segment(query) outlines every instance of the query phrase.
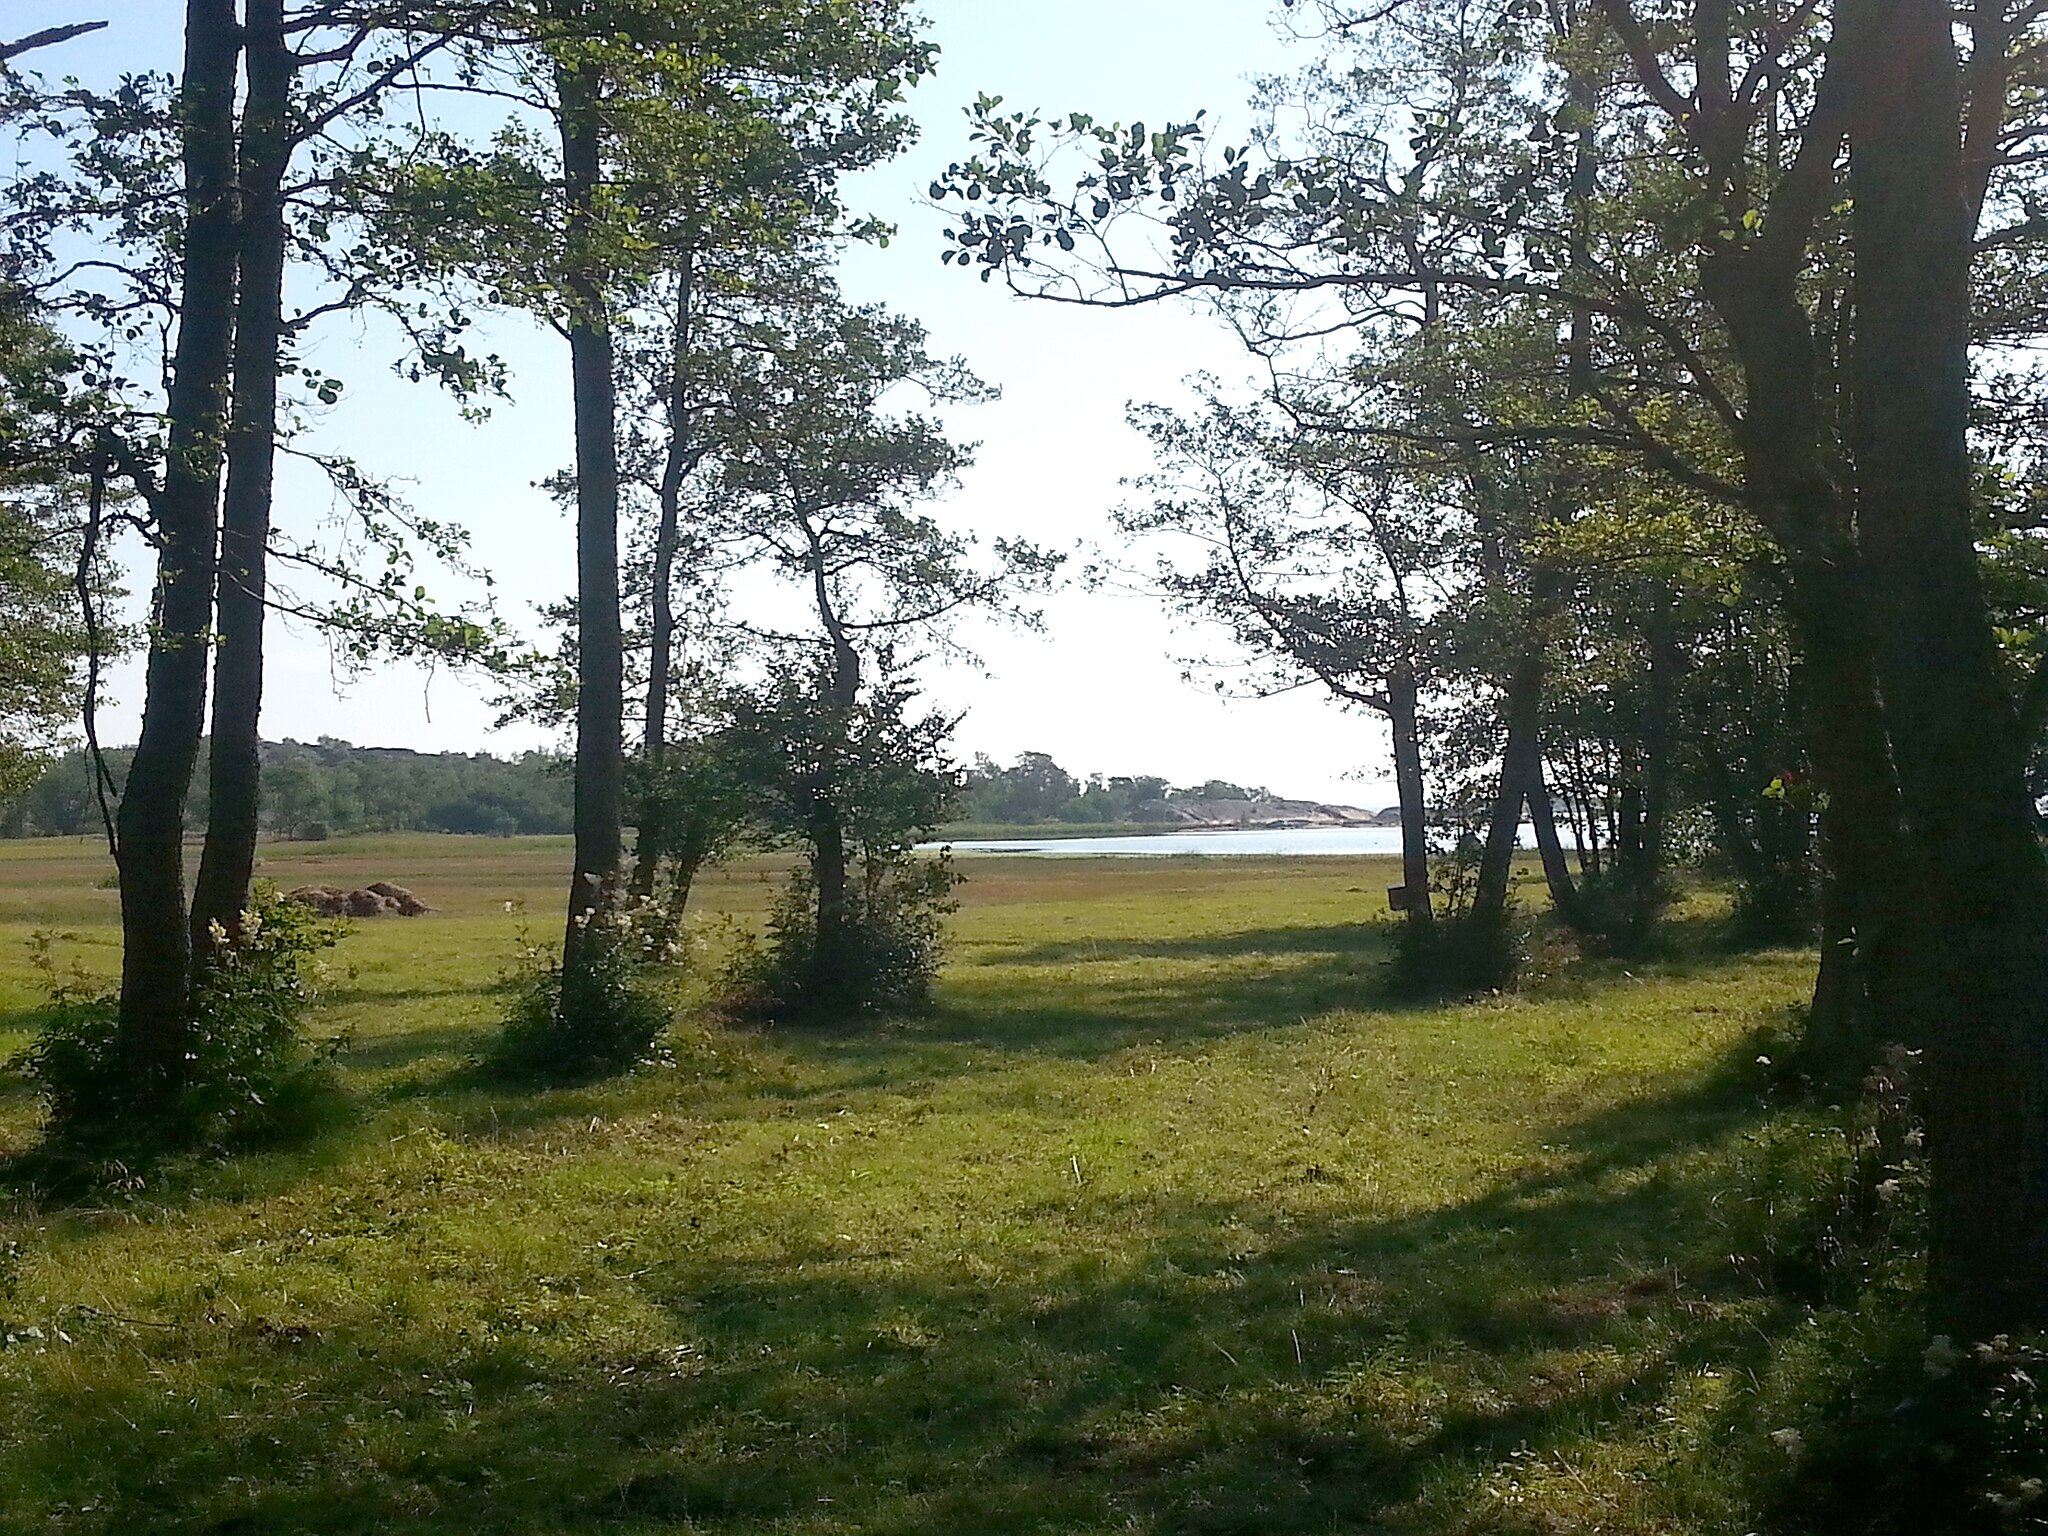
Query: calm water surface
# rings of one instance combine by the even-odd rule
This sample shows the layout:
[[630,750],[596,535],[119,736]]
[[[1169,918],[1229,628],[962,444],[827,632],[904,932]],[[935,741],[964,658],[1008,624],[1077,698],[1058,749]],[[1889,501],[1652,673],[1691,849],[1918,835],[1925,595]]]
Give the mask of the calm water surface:
[[[928,851],[948,846],[959,853],[1058,856],[1338,856],[1399,855],[1402,835],[1397,827],[1343,827],[1296,829],[1234,829],[1149,835],[931,843],[920,846]],[[1526,824],[1521,830],[1521,847],[1534,847],[1532,830]]]
[[1400,853],[1400,830],[1392,827],[1349,827],[1337,828],[1223,830],[1149,835],[995,841],[961,841],[950,845],[956,852],[1069,856],[1170,856],[1174,855],[1351,856]]

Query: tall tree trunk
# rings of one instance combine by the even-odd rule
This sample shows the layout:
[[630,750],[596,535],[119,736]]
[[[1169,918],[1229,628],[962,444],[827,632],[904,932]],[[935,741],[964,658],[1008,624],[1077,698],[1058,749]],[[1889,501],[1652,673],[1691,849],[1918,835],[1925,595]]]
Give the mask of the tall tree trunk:
[[153,500],[159,551],[142,722],[117,821],[123,940],[119,1046],[131,1090],[145,1107],[168,1104],[183,1078],[192,955],[184,884],[183,819],[203,727],[237,253],[234,110],[240,37],[234,0],[187,0],[184,75],[179,100],[186,211],[177,339],[167,397],[168,441],[162,481]]
[[1649,626],[1645,700],[1639,724],[1640,779],[1624,790],[1624,837],[1620,845],[1621,871],[1627,886],[1628,909],[1624,942],[1630,949],[1641,950],[1652,942],[1662,896],[1666,826],[1669,808],[1677,681],[1683,663],[1675,631],[1675,596],[1660,582]]
[[[1849,881],[1840,873],[1844,855],[1837,849],[1843,820],[1832,807],[1822,813],[1820,906],[1820,956],[1802,1049],[1815,1074],[1833,1084],[1854,1084],[1873,1063],[1880,1042],[1871,1015],[1865,958],[1859,946],[1857,914]],[[1894,857],[1903,857],[1903,850],[1894,849]]]
[[659,490],[659,518],[653,555],[650,648],[643,749],[651,783],[639,809],[631,892],[641,897],[651,896],[664,847],[664,802],[658,783],[666,754],[676,626],[673,597],[683,486],[701,455],[695,444],[694,417],[690,394],[694,336],[695,255],[686,249],[681,256],[667,407],[668,442]]
[[1874,1032],[1870,1040],[1844,1047],[1847,1055],[1871,1058],[1886,1043],[1925,1044],[1928,1012],[1937,1005],[1928,977],[1907,838],[1878,689],[1866,589],[1853,554],[1845,552],[1838,560],[1790,562],[1789,604],[1805,650],[1810,702],[1809,739],[1815,779],[1828,800],[1825,854],[1841,910],[1837,917],[1852,932],[1858,968],[1867,985],[1870,1007],[1844,1016],[1842,1027],[1861,1020]]
[[1985,607],[1971,525],[1972,468],[1968,446],[1971,228],[1959,143],[1961,96],[1950,8],[1939,0],[1845,0],[1837,13],[1837,47],[1852,51],[1856,106],[1849,127],[1857,303],[1852,388],[1858,527],[1872,578],[1885,705],[1920,895],[1920,932],[1934,953],[1945,1006],[1930,1045],[1929,1153],[1934,1175],[1929,1297],[1939,1324],[1973,1339],[2048,1325],[2048,870],[2035,837],[2016,716]]
[[1475,914],[1495,915],[1506,910],[1524,803],[1531,785],[1540,775],[1540,725],[1545,664],[1540,641],[1532,635],[1515,663],[1508,680],[1505,703],[1507,733],[1497,793],[1484,849],[1474,903]]
[[272,517],[286,235],[282,185],[291,151],[289,115],[294,63],[283,32],[283,0],[247,0],[245,29],[248,85],[241,132],[242,237],[233,360],[232,416],[226,436],[227,474],[216,597],[218,644],[215,655],[207,831],[193,899],[192,926],[196,974],[207,962],[212,924],[233,934],[248,903],[257,842],[260,798],[259,725],[263,686],[267,546]]
[[1533,774],[1526,787],[1525,796],[1552,906],[1560,919],[1576,932],[1583,933],[1587,930],[1588,918],[1558,834],[1553,797],[1545,776],[1541,750],[1535,756]]
[[815,802],[811,824],[816,910],[815,940],[812,963],[814,996],[830,998],[845,981],[850,955],[850,857],[844,826],[845,762],[852,716],[858,701],[861,677],[860,656],[838,621],[827,587],[821,551],[813,538],[814,576],[818,605],[832,644],[833,665],[827,683],[827,698],[834,726],[833,752],[841,758],[841,768]]
[[1405,919],[1413,931],[1425,928],[1433,921],[1428,844],[1426,785],[1421,753],[1418,702],[1419,688],[1412,665],[1402,664],[1387,680],[1388,713],[1391,726],[1402,834],[1403,878],[1408,904]]
[[[1745,479],[1756,515],[1786,554],[1786,605],[1800,644],[1808,683],[1810,748],[1815,779],[1838,817],[1833,843],[1839,892],[1854,927],[1858,962],[1868,986],[1871,1045],[1918,1039],[1929,996],[1920,978],[1897,784],[1877,681],[1874,639],[1861,559],[1853,541],[1845,488],[1839,483],[1822,448],[1830,435],[1820,405],[1820,369],[1809,318],[1798,297],[1799,264],[1780,255],[1761,267],[1755,257],[1714,257],[1701,262],[1701,285],[1726,325],[1740,361],[1748,400],[1740,435]],[[1809,134],[1841,133],[1833,66]]]
[[565,968],[577,966],[587,923],[600,911],[618,874],[622,854],[624,669],[617,534],[619,493],[614,352],[603,273],[594,233],[601,180],[601,117],[596,82],[583,64],[558,69],[563,165],[569,213],[568,295],[577,480],[577,607],[578,681],[573,823],[575,847],[564,952]]

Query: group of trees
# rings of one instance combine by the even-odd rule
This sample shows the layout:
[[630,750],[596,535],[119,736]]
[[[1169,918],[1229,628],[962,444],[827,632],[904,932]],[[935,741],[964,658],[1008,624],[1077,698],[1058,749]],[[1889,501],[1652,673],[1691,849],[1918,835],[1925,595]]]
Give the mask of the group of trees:
[[[934,818],[953,783],[936,723],[916,717],[909,661],[969,608],[1010,610],[1054,562],[1022,542],[981,553],[928,510],[967,460],[934,409],[990,395],[960,363],[933,356],[917,323],[841,297],[831,273],[841,245],[889,233],[843,205],[841,179],[896,152],[911,131],[898,103],[932,56],[899,0],[186,0],[183,64],[99,91],[10,72],[4,107],[19,131],[48,149],[9,189],[4,215],[7,298],[32,333],[7,354],[11,425],[71,517],[17,595],[55,647],[44,699],[85,688],[88,780],[118,862],[123,928],[116,1114],[144,1122],[178,1101],[220,945],[236,943],[261,830],[347,814],[340,766],[264,750],[259,738],[266,615],[281,610],[325,627],[351,659],[411,654],[487,664],[507,678],[512,709],[574,724],[569,818],[577,846],[563,941],[567,971],[622,897],[694,869],[729,818],[719,789],[742,742],[751,754],[751,810],[805,845],[821,954],[883,859]],[[433,558],[473,575],[462,530],[413,510],[367,466],[317,447],[306,407],[345,407],[346,382],[304,362],[310,337],[340,319],[379,339],[400,375],[442,386],[478,414],[512,381],[466,334],[485,307],[524,315],[562,336],[574,403],[574,460],[550,487],[575,510],[576,579],[551,661],[521,652],[491,614],[437,609],[419,568]],[[92,730],[96,667],[119,637],[110,546],[133,533],[151,563],[141,734],[116,765]],[[348,514],[338,533],[295,535],[275,513],[283,455],[322,470]],[[880,826],[858,796],[882,781],[896,785],[894,820]],[[196,819],[205,836],[189,903],[183,836]],[[50,602],[73,588],[85,614],[66,634]],[[293,806],[327,778],[329,817]],[[743,619],[722,594],[750,583]]]
[[1147,808],[1168,800],[1255,800],[1273,798],[1265,788],[1249,788],[1220,780],[1176,788],[1165,777],[1149,775],[1091,775],[1084,784],[1044,752],[1024,752],[1007,768],[980,753],[966,772],[959,804],[960,819],[972,823],[1024,825],[1047,822],[1086,825],[1123,824],[1148,819]]
[[[1312,681],[1390,721],[1409,832],[1410,925],[1430,926],[1423,809],[1432,797],[1473,804],[1481,911],[1503,899],[1514,822],[1530,809],[1559,913],[1638,942],[1654,924],[1661,865],[1686,834],[1718,840],[1769,922],[1794,919],[1807,841],[1818,843],[1825,944],[1814,1036],[1851,1061],[1892,1040],[1923,1049],[1933,1187],[1932,1292],[1941,1321],[1973,1336],[2048,1322],[2048,885],[2030,796],[2039,752],[2039,385],[2024,347],[2039,340],[2048,9],[2036,0],[1897,0],[1671,5],[1652,0],[1521,0],[1500,4],[1304,0],[1290,10],[1326,42],[1318,65],[1264,89],[1262,127],[1243,144],[1211,145],[1198,120],[1154,130],[979,107],[976,151],[933,188],[958,206],[947,259],[1043,300],[1122,307],[1179,298],[1209,305],[1248,343],[1270,383],[1260,396],[1139,414],[1162,466],[1127,526],[1162,541],[1165,589],[1271,663],[1276,682]],[[1600,860],[1593,890],[1574,878],[1551,821],[1560,798]]]
[[[1121,517],[1171,603],[1221,626],[1272,688],[1311,685],[1388,722],[1401,804],[1410,953],[1445,961],[1444,932],[1498,933],[1525,814],[1560,918],[1598,944],[1652,945],[1676,853],[1711,844],[1736,874],[1756,933],[1820,932],[1815,1049],[1850,1064],[1892,1041],[1922,1049],[1934,1190],[1931,1291],[1944,1322],[1974,1337],[2048,1323],[2048,882],[2034,810],[2048,697],[2038,391],[2048,8],[2044,0],[1497,0],[1300,0],[1286,8],[1325,39],[1317,65],[1266,86],[1247,142],[1212,146],[1198,120],[1157,130],[978,106],[975,151],[932,187],[959,208],[945,260],[1042,300],[1119,307],[1182,299],[1210,306],[1260,360],[1264,390],[1134,413],[1158,464]],[[621,897],[677,889],[751,816],[808,855],[759,978],[770,999],[858,1008],[921,967],[942,883],[902,859],[954,787],[942,717],[918,711],[913,664],[969,610],[1015,614],[1057,561],[1022,541],[978,550],[931,511],[967,459],[937,413],[990,392],[907,319],[843,300],[830,275],[841,244],[887,233],[844,206],[842,180],[905,142],[901,97],[933,57],[899,0],[186,0],[182,67],[95,92],[9,73],[1,110],[50,144],[50,165],[11,183],[4,212],[5,652],[0,768],[67,689],[85,693],[115,632],[110,540],[131,529],[153,564],[141,736],[118,782],[94,747],[86,761],[118,857],[124,940],[114,1111],[146,1118],[180,1093],[217,946],[235,940],[262,822],[260,717],[266,613],[280,607],[328,626],[348,648],[481,658],[515,674],[514,708],[574,724],[572,877],[556,1011],[595,964]],[[400,369],[482,408],[505,371],[464,341],[478,307],[521,313],[562,336],[574,404],[574,463],[552,487],[575,510],[576,577],[553,658],[518,666],[487,617],[436,610],[415,565],[467,559],[460,532],[410,510],[366,468],[304,446],[299,406],[345,390],[302,358],[323,321],[371,317]],[[272,507],[283,452],[318,463],[352,512],[340,544],[287,537]],[[1139,780],[1080,788],[1047,761],[979,776],[1038,805],[1113,804]],[[1432,818],[1462,828],[1456,910],[1433,900]],[[205,843],[189,907],[182,845],[205,737]],[[0,64],[78,29],[0,47]]]
[[[316,839],[360,833],[429,832],[499,836],[569,833],[571,781],[565,760],[552,753],[532,752],[511,759],[485,754],[436,754],[397,749],[359,748],[331,737],[312,743],[261,743],[262,793],[259,828],[267,835],[289,839]],[[50,764],[30,787],[0,807],[0,837],[100,836],[103,827],[95,790],[96,762],[86,750],[72,749]],[[209,815],[206,780],[201,776],[186,806],[187,830],[204,829]],[[130,753],[109,748],[98,761],[116,786],[124,779]]]

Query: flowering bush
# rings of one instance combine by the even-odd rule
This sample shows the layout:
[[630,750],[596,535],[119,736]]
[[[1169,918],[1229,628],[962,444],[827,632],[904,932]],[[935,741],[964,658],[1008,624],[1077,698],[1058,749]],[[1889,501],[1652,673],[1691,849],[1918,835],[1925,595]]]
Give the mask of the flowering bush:
[[198,987],[186,1032],[184,1070],[170,1092],[134,1080],[119,1051],[118,1001],[81,970],[60,978],[47,933],[31,939],[32,962],[44,977],[48,1004],[37,1039],[7,1066],[33,1083],[47,1109],[46,1140],[53,1148],[105,1158],[133,1158],[182,1147],[243,1143],[275,1135],[297,1120],[331,1080],[326,1055],[309,1050],[300,1026],[314,995],[318,953],[337,944],[347,928],[279,898],[274,886],[260,882],[236,935],[214,927],[212,952]]
[[672,1020],[672,1004],[649,975],[654,968],[678,963],[683,953],[678,917],[657,899],[608,903],[586,919],[576,966],[568,967],[525,940],[514,979],[516,1001],[492,1056],[492,1065],[513,1075],[558,1080],[586,1078],[623,1070],[649,1057]]

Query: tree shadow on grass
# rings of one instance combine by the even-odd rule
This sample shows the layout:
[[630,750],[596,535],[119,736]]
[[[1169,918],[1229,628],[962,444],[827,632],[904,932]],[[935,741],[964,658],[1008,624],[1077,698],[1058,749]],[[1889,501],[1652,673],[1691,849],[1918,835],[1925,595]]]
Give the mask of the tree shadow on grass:
[[508,995],[519,987],[517,978],[500,977],[492,979],[459,984],[427,985],[410,988],[386,989],[356,985],[323,989],[319,998],[323,1007],[427,1001],[456,997],[488,997]]
[[[745,1031],[794,1061],[794,1074],[775,1067],[746,1084],[746,1094],[799,1107],[867,1091],[920,1091],[937,1082],[1001,1073],[1022,1056],[1086,1064],[1134,1051],[1186,1053],[1246,1035],[1285,1038],[1337,1013],[1430,1014],[1458,1008],[1467,1000],[1401,998],[1390,993],[1384,966],[1394,947],[1390,924],[1370,923],[1270,928],[1170,939],[1136,938],[1018,946],[979,944],[942,977],[938,1007],[922,1016]],[[632,1074],[597,1083],[550,1089],[509,1082],[468,1062],[408,1079],[394,1094],[433,1102],[454,1115],[465,1136],[538,1129],[558,1120],[604,1119],[665,1095],[678,1113],[700,1112],[686,1060],[682,1075]],[[1704,979],[1752,962],[1749,958],[1708,952],[1638,969],[1635,980],[1624,979],[1619,962],[1593,962],[1554,978],[1529,994],[1535,1000],[1593,994],[1602,987],[1667,979]],[[721,1079],[717,1117],[752,1114]],[[383,1048],[394,1071],[405,1058],[407,1036],[391,1036]],[[744,1062],[726,1062],[720,1072],[747,1074]]]
[[1086,937],[1044,942],[982,941],[974,946],[978,964],[1052,966],[1109,961],[1160,959],[1210,959],[1304,954],[1382,958],[1391,952],[1393,933],[1384,921],[1371,920],[1354,923],[1310,926],[1295,925],[1170,937]]
[[[1030,1054],[1090,1062],[1143,1046],[1186,1050],[1230,1036],[1293,1029],[1333,1013],[1439,1014],[1473,1002],[1471,997],[1414,998],[1395,994],[1385,965],[1394,955],[1395,930],[1386,922],[1264,929],[1173,939],[1076,940],[1009,950],[992,945],[948,973],[941,986],[939,1007],[929,1016],[834,1031],[790,1032],[811,1050],[897,1066],[905,1054],[952,1047],[970,1062],[975,1053]],[[1754,957],[1708,949],[1637,966],[1632,981],[1705,980],[1754,964]],[[1584,994],[1623,978],[1620,962],[1585,962],[1520,994],[1534,1001]]]
[[[1166,1536],[1453,1529],[1501,1515],[1488,1490],[1530,1465],[1570,1465],[1597,1444],[1647,1445],[1675,1384],[1704,1372],[1755,1372],[1800,1316],[1728,1267],[1762,1204],[1735,1198],[1758,1101],[1734,1051],[1719,1070],[1682,1088],[1555,1128],[1562,1164],[1438,1209],[1381,1217],[1364,1208],[1294,1227],[1261,1203],[1138,1194],[1087,1214],[1095,1230],[1126,1239],[1103,1254],[990,1253],[974,1271],[932,1237],[914,1254],[793,1246],[771,1260],[702,1253],[684,1213],[582,1284],[625,1285],[649,1318],[629,1341],[511,1317],[453,1336],[371,1318],[305,1337],[237,1320],[206,1340],[173,1337],[147,1346],[169,1370],[192,1358],[209,1382],[168,1392],[142,1371],[109,1383],[65,1375],[22,1424],[17,1475],[88,1529],[349,1532],[933,1532],[1146,1531]],[[1590,1529],[1615,1511],[1567,1504],[1487,1529]]]

